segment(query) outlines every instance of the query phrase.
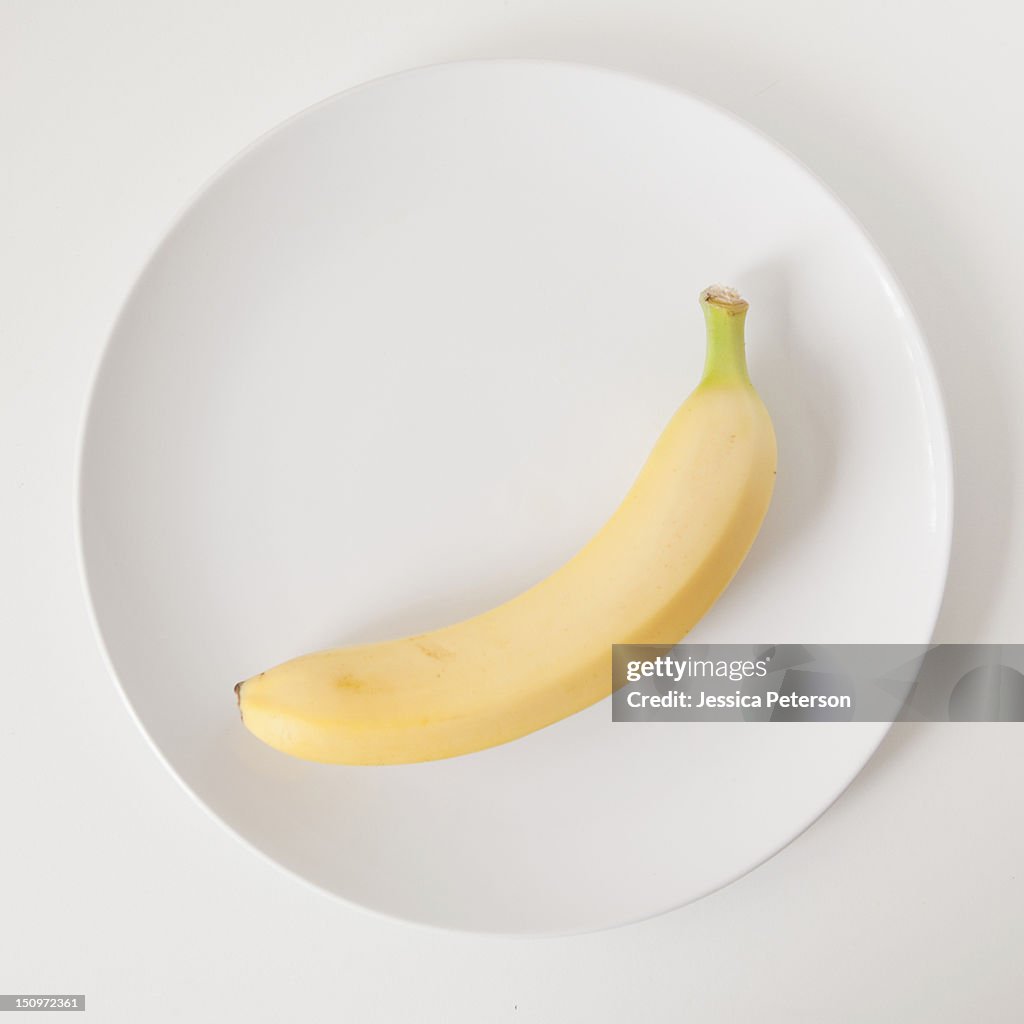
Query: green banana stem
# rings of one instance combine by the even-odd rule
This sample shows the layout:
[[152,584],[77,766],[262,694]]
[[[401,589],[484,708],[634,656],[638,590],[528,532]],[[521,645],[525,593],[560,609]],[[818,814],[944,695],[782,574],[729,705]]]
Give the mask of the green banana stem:
[[700,304],[704,312],[707,331],[706,360],[701,385],[734,384],[738,381],[749,383],[745,352],[744,327],[748,304],[735,289],[713,284],[700,294]]

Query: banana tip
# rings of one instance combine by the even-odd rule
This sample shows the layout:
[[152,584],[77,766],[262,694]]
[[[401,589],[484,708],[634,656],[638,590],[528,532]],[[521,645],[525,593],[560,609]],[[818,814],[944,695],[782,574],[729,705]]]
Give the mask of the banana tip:
[[700,295],[700,301],[702,305],[706,303],[719,307],[731,313],[738,313],[746,310],[749,305],[737,289],[719,284],[713,284],[702,291]]
[[242,714],[241,709],[241,704],[240,697],[241,689],[244,684],[244,681],[237,683],[234,687],[234,694],[235,692],[237,706],[238,706],[240,715]]

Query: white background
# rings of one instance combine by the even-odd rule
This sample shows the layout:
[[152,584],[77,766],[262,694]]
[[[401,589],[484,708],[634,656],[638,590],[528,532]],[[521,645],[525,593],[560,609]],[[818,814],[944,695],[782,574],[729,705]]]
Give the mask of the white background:
[[1024,996],[1019,964],[1024,935],[1023,735],[1018,726],[905,726],[894,731],[857,782],[810,831],[758,871],[695,906],[620,931],[568,939],[503,941],[436,933],[377,919],[327,899],[247,852],[188,798],[149,751],[107,677],[89,628],[76,567],[72,523],[73,462],[86,389],[112,320],[141,263],[180,207],[215,170],[256,136],[303,107],[358,82],[406,67],[467,57],[535,56],[613,65],[680,86],[730,109],[785,145],[832,187],[870,231],[903,283],[929,339],[950,412],[957,479],[957,518],[950,583],[935,639],[949,642],[1024,641],[1024,420],[1014,399],[1024,379],[1024,348],[1016,311],[1024,259],[1022,14],[1011,3],[979,3],[615,0],[306,0],[273,3],[2,0],[0,18],[0,641],[3,663],[0,746],[0,992],[87,992],[90,1018],[105,1021],[333,1019],[359,1021],[1019,1021]]

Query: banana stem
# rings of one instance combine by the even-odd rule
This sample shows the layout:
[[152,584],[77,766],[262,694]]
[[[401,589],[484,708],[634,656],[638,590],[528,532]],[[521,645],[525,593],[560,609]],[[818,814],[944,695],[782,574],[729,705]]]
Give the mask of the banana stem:
[[739,380],[749,383],[745,352],[744,327],[748,304],[734,289],[714,284],[700,294],[700,303],[704,312],[707,331],[707,345],[705,366],[701,384],[735,383]]

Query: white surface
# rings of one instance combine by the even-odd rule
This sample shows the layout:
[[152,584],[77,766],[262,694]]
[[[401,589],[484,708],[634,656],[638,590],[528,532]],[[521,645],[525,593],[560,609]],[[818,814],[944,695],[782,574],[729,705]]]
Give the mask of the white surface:
[[[419,633],[487,610],[558,568],[603,525],[704,365],[704,323],[694,295],[706,278],[733,281],[748,299],[751,373],[774,418],[782,467],[768,519],[744,570],[688,638],[692,642],[929,641],[946,574],[949,534],[949,450],[941,403],[919,332],[886,268],[847,213],[804,169],[741,123],[687,96],[632,76],[558,62],[478,61],[442,65],[380,80],[314,107],[267,137],[203,191],[150,261],[117,324],[92,400],[80,479],[85,573],[106,648],[134,712],[167,762],[205,805],[271,858],[327,891],[403,919],[489,933],[565,934],[634,921],[684,904],[745,873],[791,839],[836,798],[878,745],[885,726],[708,729],[613,725],[609,701],[513,744],[439,764],[364,769],[296,763],[258,742],[239,723],[232,684],[308,650]],[[621,870],[635,848],[645,849],[643,872]],[[699,787],[650,785],[664,778],[703,780]]]
[[465,56],[531,55],[614,64],[678,84],[730,108],[787,145],[841,195],[886,253],[925,327],[947,395],[956,452],[958,503],[952,574],[937,639],[1018,642],[1024,611],[1024,534],[1012,521],[1024,501],[1024,424],[1016,413],[1024,359],[1013,312],[1024,234],[1019,178],[1024,142],[1016,129],[1024,71],[1015,54],[1022,16],[1009,4],[983,3],[960,9],[903,2],[865,5],[526,2],[249,4],[245,9],[199,4],[7,3],[0,14],[3,146],[0,431],[3,467],[0,615],[6,674],[0,741],[5,819],[3,865],[0,973],[6,991],[86,991],[96,1020],[137,1021],[142,1000],[162,1000],[145,1018],[275,1020],[325,1011],[361,1020],[617,1020],[642,1011],[648,1021],[796,1020],[1016,1021],[1024,832],[1019,812],[1024,750],[1015,726],[911,727],[895,730],[851,789],[809,832],[760,869],[712,898],[643,925],[586,937],[535,941],[474,940],[387,923],[331,902],[240,851],[174,784],[132,725],[92,643],[74,568],[70,491],[76,432],[88,377],[124,292],[181,203],[248,139],[323,96],[386,71]]

